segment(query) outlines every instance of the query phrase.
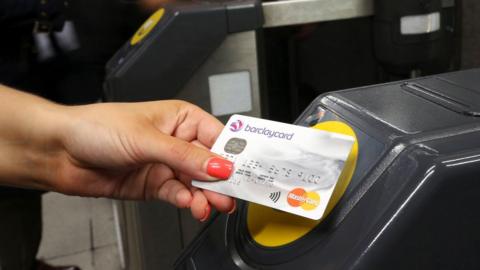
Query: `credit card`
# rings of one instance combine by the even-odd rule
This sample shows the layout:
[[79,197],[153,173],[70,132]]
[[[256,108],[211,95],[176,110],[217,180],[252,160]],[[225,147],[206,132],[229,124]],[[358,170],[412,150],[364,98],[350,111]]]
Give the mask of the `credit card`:
[[211,150],[234,163],[234,170],[230,178],[225,181],[208,182],[204,181],[193,181],[193,186],[217,192],[223,194],[316,220],[320,219],[323,215],[354,142],[353,138],[346,135],[246,116],[238,115],[233,115],[229,120]]

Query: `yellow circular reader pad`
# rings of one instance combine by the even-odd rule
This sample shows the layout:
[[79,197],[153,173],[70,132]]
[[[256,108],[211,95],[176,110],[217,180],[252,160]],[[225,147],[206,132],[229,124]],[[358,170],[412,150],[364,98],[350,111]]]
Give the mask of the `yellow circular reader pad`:
[[142,40],[148,35],[161,19],[165,13],[165,9],[161,8],[151,15],[140,27],[136,32],[131,39],[130,43],[132,46],[136,44]]
[[319,224],[331,211],[340,199],[348,186],[354,173],[357,161],[358,151],[358,142],[355,133],[351,127],[344,123],[339,121],[328,121],[316,124],[313,128],[348,135],[354,137],[355,141],[331,198],[324,215],[321,220],[313,220],[252,203],[249,203],[247,211],[247,225],[249,233],[256,243],[266,247],[277,247],[285,245],[297,240],[306,234]]

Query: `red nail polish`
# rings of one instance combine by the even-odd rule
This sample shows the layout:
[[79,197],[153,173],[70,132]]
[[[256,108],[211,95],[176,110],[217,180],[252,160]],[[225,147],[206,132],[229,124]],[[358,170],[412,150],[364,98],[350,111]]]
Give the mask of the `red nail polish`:
[[211,176],[220,179],[228,179],[230,176],[232,172],[233,168],[233,163],[227,160],[220,158],[214,157],[209,160],[207,167],[207,174]]
[[208,219],[210,215],[211,209],[209,205],[207,205],[206,209],[205,207],[205,212],[203,217],[200,220],[200,222],[204,222]]

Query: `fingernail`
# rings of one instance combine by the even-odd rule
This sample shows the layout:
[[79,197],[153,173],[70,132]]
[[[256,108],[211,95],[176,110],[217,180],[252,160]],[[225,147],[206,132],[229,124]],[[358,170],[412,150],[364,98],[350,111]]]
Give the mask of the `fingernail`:
[[209,218],[211,209],[209,205],[207,205],[205,209],[205,211],[204,215],[200,220],[200,222],[204,222]]
[[234,200],[233,203],[233,205],[231,209],[228,213],[229,215],[235,212],[236,208],[236,200]]
[[233,168],[233,163],[227,160],[221,158],[215,157],[209,160],[207,167],[207,174],[215,178],[222,179],[228,179],[230,176],[232,172]]

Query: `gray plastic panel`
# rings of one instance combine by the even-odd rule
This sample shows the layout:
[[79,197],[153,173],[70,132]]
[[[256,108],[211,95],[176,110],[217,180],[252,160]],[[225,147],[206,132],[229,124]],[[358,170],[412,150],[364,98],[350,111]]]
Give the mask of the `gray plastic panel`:
[[[479,108],[480,112],[480,93],[476,90],[472,90],[471,83],[475,83],[474,79],[461,79],[471,82],[466,87],[461,85],[462,81],[454,81],[454,79],[463,77],[458,75],[447,77],[451,80],[448,82],[441,76],[436,76],[408,81],[408,84],[404,82],[393,83],[351,90],[341,91],[332,95],[333,97],[343,100],[350,105],[355,107],[355,110],[365,114],[374,119],[407,134],[415,134],[421,132],[432,131],[470,124],[478,121],[472,117],[467,117],[465,110],[472,112]],[[404,85],[416,85],[429,90],[435,95],[430,98],[421,95],[421,91],[408,91]],[[441,103],[443,96],[443,101],[449,100],[462,106],[457,109]],[[470,70],[468,74],[475,76]],[[480,70],[476,70],[477,77]]]

